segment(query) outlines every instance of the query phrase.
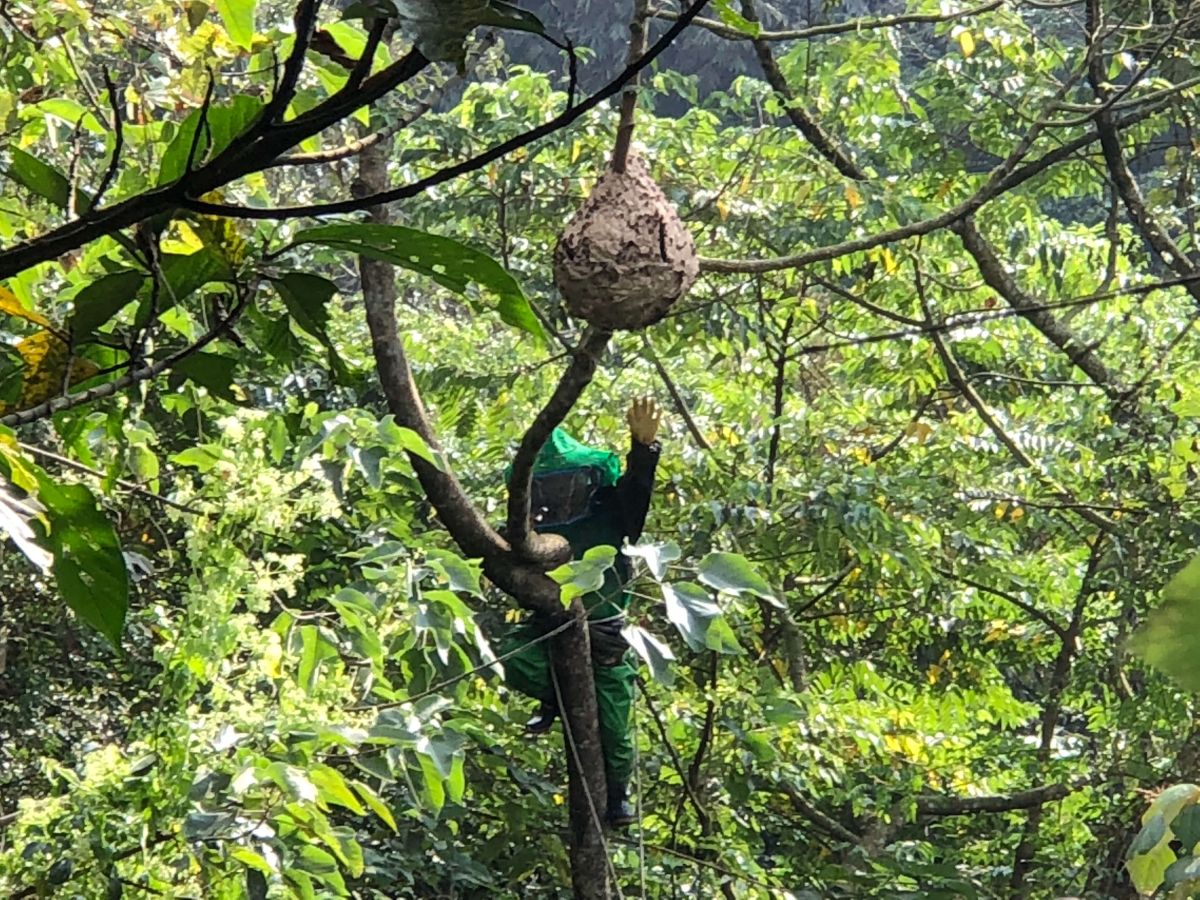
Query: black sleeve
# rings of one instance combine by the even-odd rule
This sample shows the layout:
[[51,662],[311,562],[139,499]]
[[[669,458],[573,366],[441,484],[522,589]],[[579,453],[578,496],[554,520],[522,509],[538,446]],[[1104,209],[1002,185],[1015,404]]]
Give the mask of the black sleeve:
[[623,536],[633,544],[640,539],[647,515],[655,480],[655,473],[661,450],[661,446],[657,441],[649,445],[642,444],[634,440],[627,458],[625,470],[616,486],[617,499],[620,511]]

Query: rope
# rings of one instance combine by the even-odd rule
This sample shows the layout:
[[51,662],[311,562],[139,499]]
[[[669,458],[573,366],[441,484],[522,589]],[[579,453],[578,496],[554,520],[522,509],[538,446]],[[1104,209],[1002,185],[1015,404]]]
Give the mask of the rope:
[[[565,738],[573,758],[585,796],[587,800],[594,824],[598,832],[608,871],[619,900],[624,900],[624,896],[620,888],[617,873],[611,859],[601,820],[584,770],[567,716],[565,712],[560,716]],[[557,703],[560,710],[564,709],[559,682],[551,659],[550,672]]]
[[632,705],[633,717],[634,741],[634,771],[637,796],[636,808],[638,823],[638,848],[640,887],[643,900],[647,898],[646,881],[645,830],[643,824],[642,787],[640,757],[640,723],[637,712],[637,698],[635,694]]

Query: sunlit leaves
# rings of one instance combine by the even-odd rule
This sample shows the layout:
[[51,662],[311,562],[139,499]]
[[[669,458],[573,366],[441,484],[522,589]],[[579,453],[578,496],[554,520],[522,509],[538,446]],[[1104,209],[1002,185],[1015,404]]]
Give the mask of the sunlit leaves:
[[569,562],[548,572],[547,575],[561,586],[560,595],[563,605],[568,606],[577,598],[598,590],[603,586],[607,573],[611,571],[616,557],[616,548],[604,546],[588,548],[580,559]]
[[246,50],[250,50],[254,34],[254,24],[256,0],[215,0],[215,6],[224,24],[230,39],[236,44]]
[[[1175,822],[1182,818],[1184,809],[1193,809],[1200,798],[1200,788],[1193,784],[1177,784],[1166,789],[1153,801],[1142,817],[1143,826],[1130,846],[1126,866],[1133,884],[1139,891],[1149,894],[1162,884],[1169,866],[1173,868],[1178,856],[1169,844],[1178,837],[1173,829]],[[1177,884],[1190,878],[1188,865],[1174,870],[1173,881]],[[1187,821],[1187,833],[1192,837],[1197,837],[1194,823]],[[1194,841],[1190,846],[1183,846],[1183,856],[1190,856],[1195,847]]]

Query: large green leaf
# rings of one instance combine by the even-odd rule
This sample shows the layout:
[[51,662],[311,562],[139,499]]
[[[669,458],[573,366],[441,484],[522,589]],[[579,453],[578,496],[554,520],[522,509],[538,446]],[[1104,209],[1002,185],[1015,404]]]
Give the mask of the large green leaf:
[[756,596],[779,608],[784,608],[784,604],[779,600],[766,581],[746,558],[739,554],[724,552],[712,552],[703,558],[699,564],[698,575],[700,581],[716,590],[736,594],[748,594]]
[[663,584],[661,588],[668,619],[676,627],[691,649],[698,651],[705,648],[710,624],[721,615],[721,610],[706,590],[698,585],[690,583],[677,583],[673,584]]
[[135,270],[129,270],[105,275],[83,287],[73,298],[74,311],[69,321],[72,336],[78,341],[89,337],[123,308],[135,299],[147,276],[143,273]]
[[[448,61],[462,63],[465,39],[474,28],[483,24],[543,34],[545,29],[536,17],[504,0],[385,0],[392,6],[406,34],[426,57],[435,61]],[[364,10],[372,8],[379,9],[379,0],[360,3]]]
[[18,147],[9,147],[8,151],[12,160],[5,173],[9,178],[36,194],[48,200],[59,208],[66,208],[70,192],[70,182],[61,172]]
[[597,546],[587,550],[581,559],[572,561],[549,571],[547,575],[561,586],[560,597],[564,606],[569,606],[574,599],[600,589],[604,582],[607,571],[612,568],[616,557],[616,549],[608,546]]
[[495,296],[498,300],[496,308],[502,320],[543,340],[544,332],[520,286],[510,273],[487,254],[452,239],[407,227],[364,223],[323,226],[303,231],[296,235],[294,245],[317,244],[387,262],[429,277],[457,294],[466,296],[468,287],[473,284]]
[[234,358],[212,353],[200,353],[191,355],[182,360],[172,368],[169,384],[176,389],[185,379],[205,388],[211,394],[231,402],[237,402],[238,399],[232,390],[233,380],[238,361]]
[[292,318],[301,329],[319,341],[327,348],[329,363],[342,383],[349,380],[349,374],[343,361],[327,332],[329,317],[328,304],[337,291],[337,286],[326,278],[302,272],[290,272],[272,281],[280,297]]
[[1173,578],[1165,589],[1163,604],[1149,613],[1146,620],[1130,639],[1128,647],[1148,663],[1171,677],[1186,690],[1200,693],[1200,654],[1197,650],[1198,630],[1200,626],[1200,555]]
[[81,484],[57,484],[48,476],[39,479],[38,498],[46,508],[49,527],[44,543],[54,557],[52,568],[59,589],[70,607],[86,622],[102,634],[115,646],[119,644],[128,606],[128,575],[124,557],[114,527],[100,509],[91,491]]
[[634,625],[628,625],[622,631],[622,635],[642,660],[646,662],[655,680],[667,685],[673,683],[673,674],[670,664],[675,658],[669,646],[644,629]]
[[215,0],[215,6],[225,26],[226,31],[231,41],[246,50],[250,50],[254,34],[254,23],[256,0]]

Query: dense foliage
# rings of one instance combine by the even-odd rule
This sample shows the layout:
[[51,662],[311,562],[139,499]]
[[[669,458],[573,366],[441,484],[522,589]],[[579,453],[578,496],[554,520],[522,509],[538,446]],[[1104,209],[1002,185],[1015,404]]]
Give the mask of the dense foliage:
[[[632,633],[645,678],[634,716],[641,825],[606,839],[615,882],[624,896],[853,897],[1186,897],[1200,882],[1200,798],[1192,652],[1199,575],[1185,573],[1140,638],[1142,652],[1179,682],[1130,655],[1130,639],[1196,550],[1200,393],[1197,92],[1200,8],[998,1],[971,10],[912,0],[847,27],[758,42],[764,73],[702,84],[680,55],[645,78],[636,141],[706,257],[704,277],[666,320],[643,333],[618,333],[566,424],[590,442],[625,451],[627,402],[653,393],[668,410],[658,488],[638,563]],[[528,702],[503,688],[492,645],[521,612],[457,546],[413,465],[449,466],[490,522],[504,521],[504,470],[582,333],[556,299],[549,264],[556,236],[608,160],[616,114],[602,105],[547,136],[393,203],[391,225],[346,214],[271,218],[268,209],[363,197],[362,148],[384,146],[392,185],[413,184],[523,134],[568,107],[570,68],[535,67],[480,28],[455,66],[465,27],[418,17],[433,1],[397,4],[413,18],[375,50],[375,72],[436,44],[449,59],[270,156],[212,168],[270,106],[295,41],[291,5],[245,0],[5,4],[0,22],[1,249],[0,526],[12,541],[0,564],[0,895],[90,897],[553,897],[568,891],[566,752],[557,737],[523,738]],[[399,330],[440,448],[390,413],[362,312],[358,257],[396,266]],[[323,10],[286,115],[293,121],[354,90],[378,3]],[[199,190],[37,260],[21,249],[191,178]],[[758,35],[754,4],[713,3],[702,47]],[[506,3],[484,25],[540,29]],[[802,15],[776,3],[771,28],[802,28]],[[557,575],[585,588],[605,560]],[[808,15],[837,24],[865,11],[834,6]],[[623,61],[603,52],[585,63],[615,74]],[[539,8],[552,37],[574,26]],[[611,33],[629,14],[604,8]]]

